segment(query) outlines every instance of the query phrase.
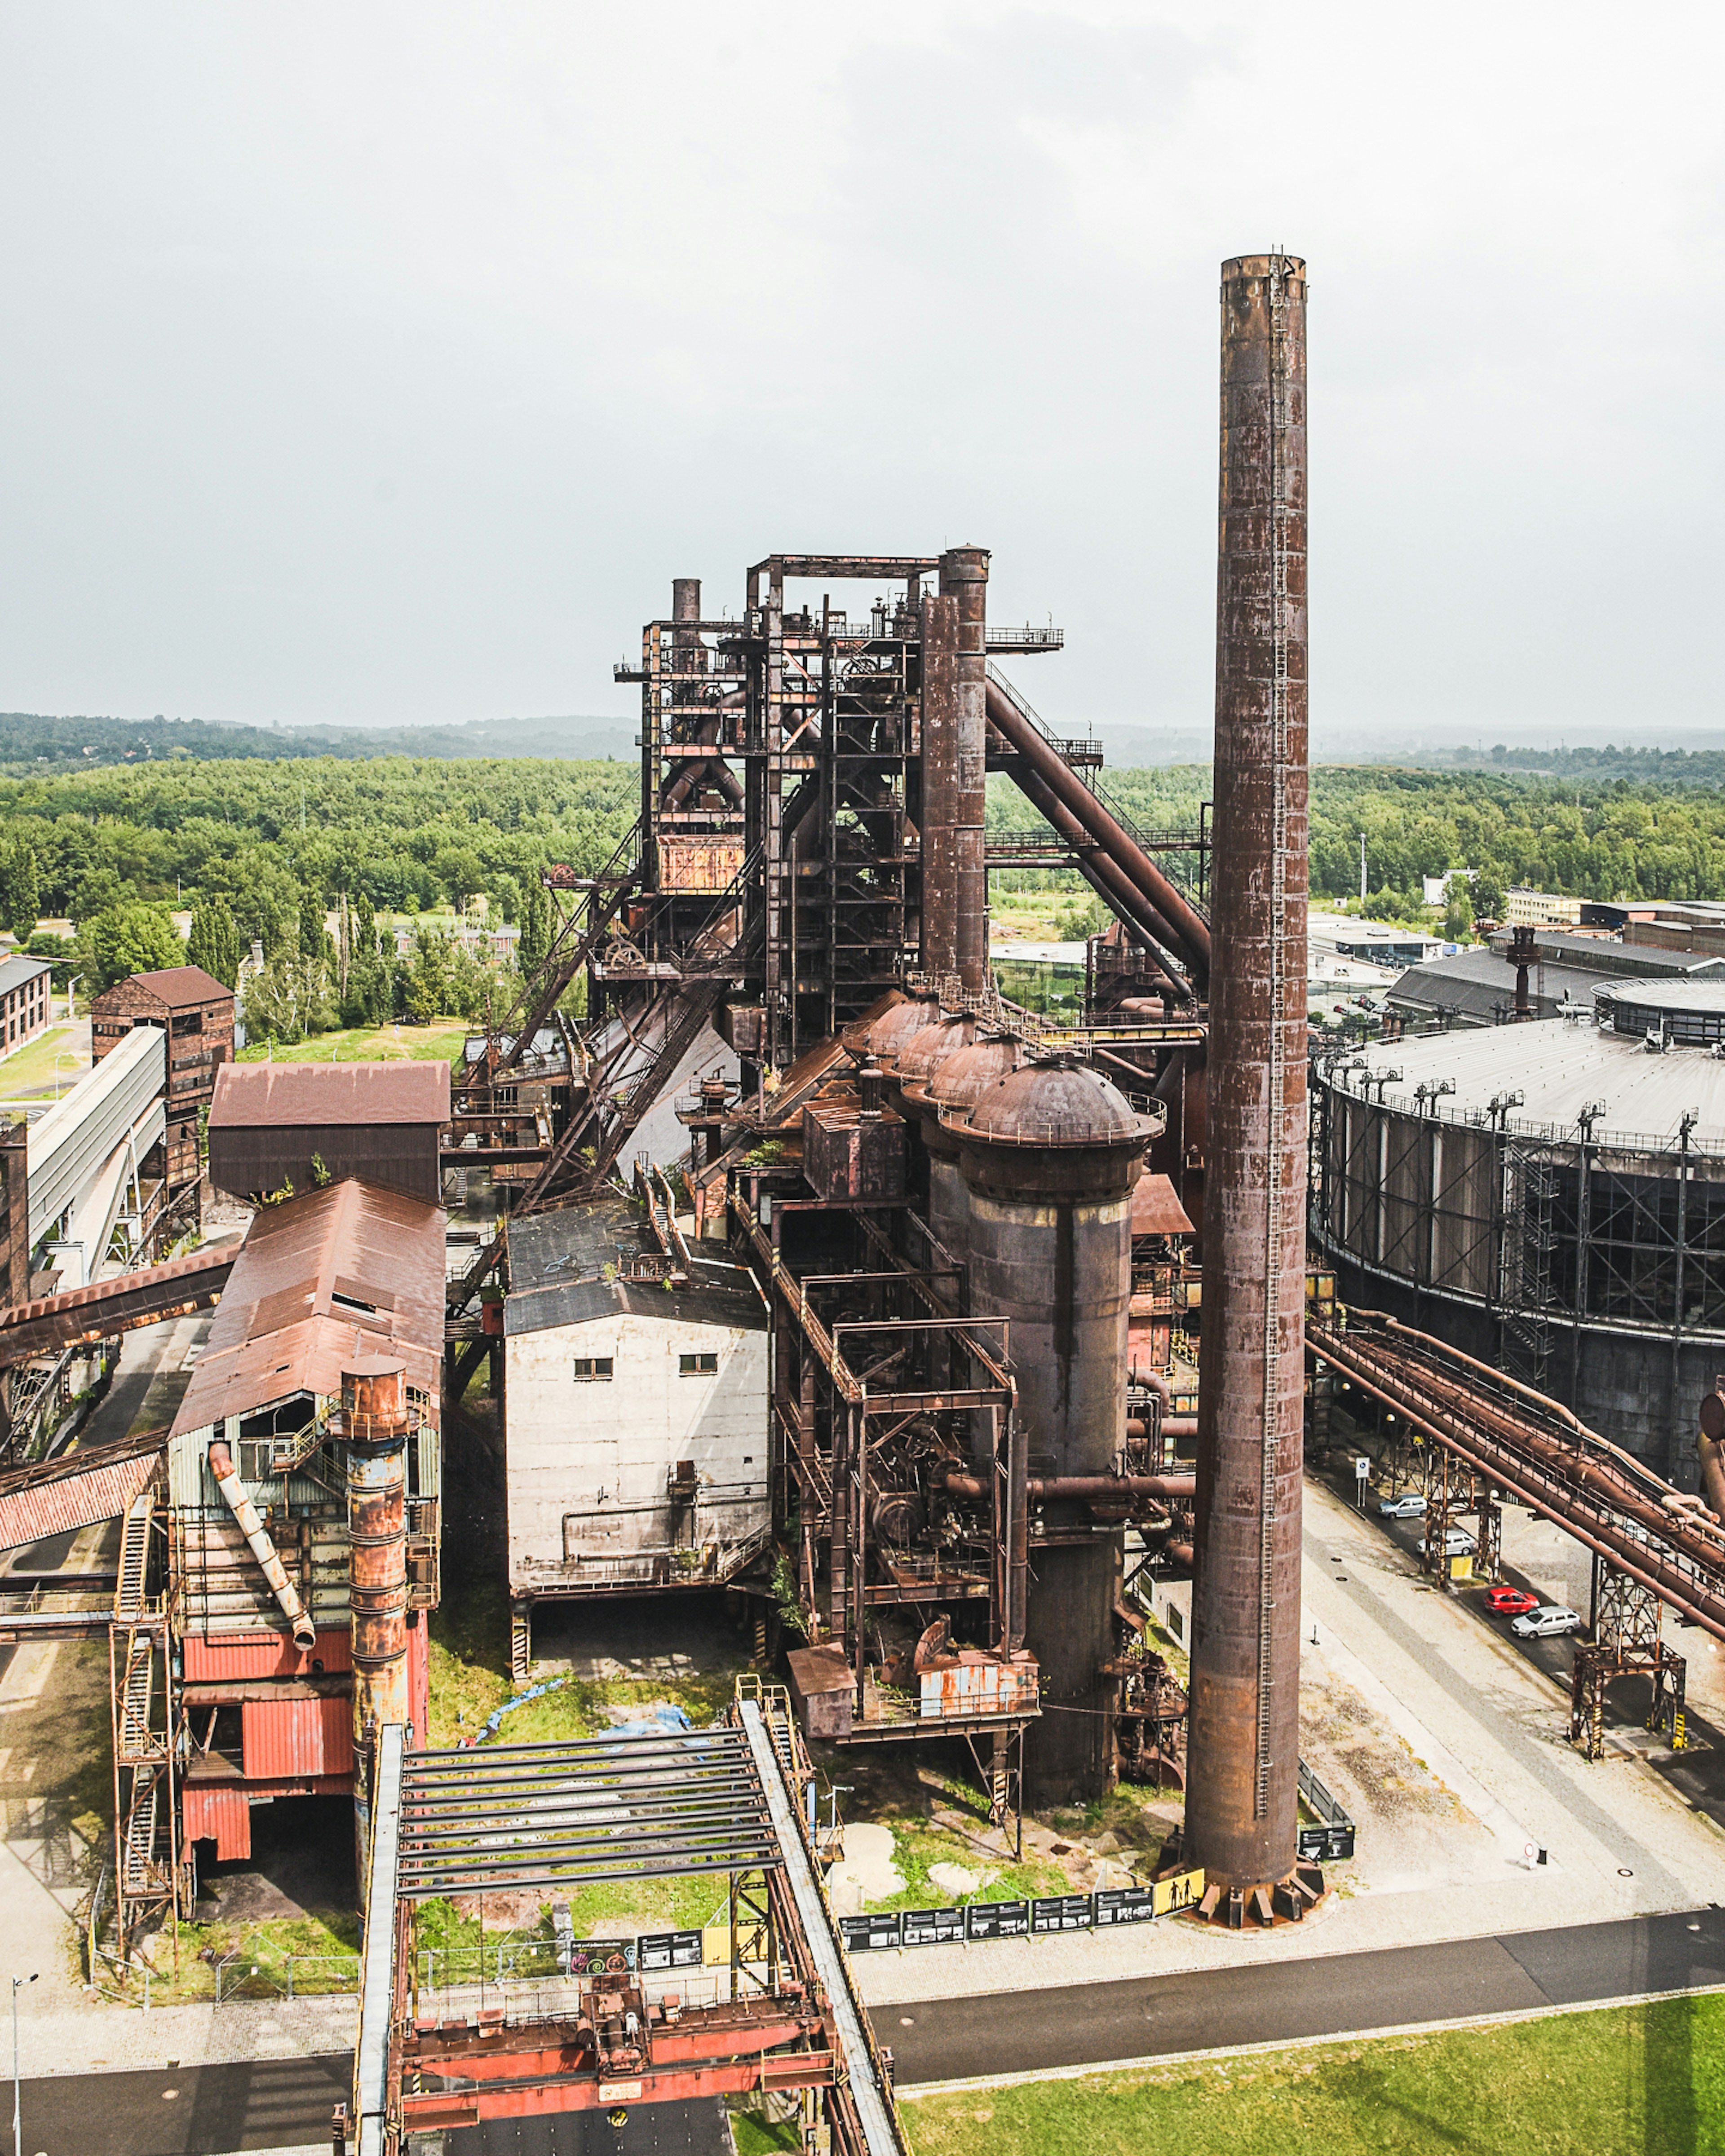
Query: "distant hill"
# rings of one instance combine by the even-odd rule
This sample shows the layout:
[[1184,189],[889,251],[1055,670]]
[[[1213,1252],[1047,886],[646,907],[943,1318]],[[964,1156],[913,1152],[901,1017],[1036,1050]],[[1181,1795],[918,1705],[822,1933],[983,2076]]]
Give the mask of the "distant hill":
[[547,757],[589,759],[634,757],[634,726],[631,721],[582,716],[473,721],[460,725],[375,728],[320,726],[289,729],[154,717],[145,721],[0,712],[0,771],[18,778],[121,762],[206,759],[341,757],[363,758],[395,755],[463,760],[485,757]]

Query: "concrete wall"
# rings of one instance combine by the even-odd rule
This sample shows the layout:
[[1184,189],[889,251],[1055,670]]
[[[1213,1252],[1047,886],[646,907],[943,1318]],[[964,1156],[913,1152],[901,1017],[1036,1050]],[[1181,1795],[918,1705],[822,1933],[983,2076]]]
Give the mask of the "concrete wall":
[[[769,1526],[767,1332],[617,1313],[509,1338],[506,1345],[505,1414],[510,1584],[513,1594],[564,1592],[634,1579],[648,1585],[724,1572],[730,1555],[762,1536]],[[698,1495],[694,1507],[668,1501],[667,1480],[684,1460],[695,1462]],[[608,1381],[575,1378],[576,1358],[611,1358],[614,1373]],[[716,1374],[680,1375],[680,1355],[716,1353]]]

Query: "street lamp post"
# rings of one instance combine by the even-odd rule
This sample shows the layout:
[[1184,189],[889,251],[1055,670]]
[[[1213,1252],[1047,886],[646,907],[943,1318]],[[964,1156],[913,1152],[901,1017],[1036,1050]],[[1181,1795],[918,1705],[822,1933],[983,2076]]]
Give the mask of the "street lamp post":
[[11,1979],[11,1994],[14,2099],[13,2124],[13,2156],[22,2156],[21,2105],[18,1997],[20,1989],[27,1983],[33,1984],[38,1980],[38,1973],[33,1973],[27,1979],[14,1975]]

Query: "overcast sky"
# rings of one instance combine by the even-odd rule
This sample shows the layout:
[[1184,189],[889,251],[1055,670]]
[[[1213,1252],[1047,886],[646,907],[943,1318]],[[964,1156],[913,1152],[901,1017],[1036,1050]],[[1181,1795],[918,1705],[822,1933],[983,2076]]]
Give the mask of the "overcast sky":
[[1312,711],[1325,731],[1494,738],[1718,726],[1725,367],[1718,6],[1212,4],[561,4],[0,3],[0,709],[258,721],[396,723],[632,710],[609,674],[683,572],[703,577],[710,608],[740,606],[745,565],[774,549],[931,552],[965,540],[993,549],[993,618],[1063,624],[1068,652],[1020,668],[1030,698],[1057,721],[1208,726],[1212,691],[1218,263],[1280,244],[1310,264]]

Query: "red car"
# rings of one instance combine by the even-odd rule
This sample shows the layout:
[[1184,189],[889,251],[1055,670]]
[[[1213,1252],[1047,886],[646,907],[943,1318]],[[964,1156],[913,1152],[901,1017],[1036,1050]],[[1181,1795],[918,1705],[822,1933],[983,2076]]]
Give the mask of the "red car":
[[1485,1597],[1486,1607],[1494,1614],[1511,1617],[1525,1614],[1540,1606],[1538,1596],[1526,1590],[1508,1587],[1500,1587],[1491,1589]]

